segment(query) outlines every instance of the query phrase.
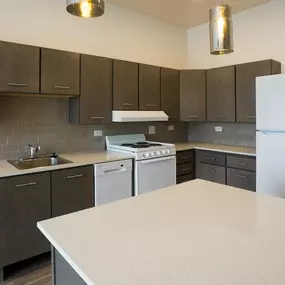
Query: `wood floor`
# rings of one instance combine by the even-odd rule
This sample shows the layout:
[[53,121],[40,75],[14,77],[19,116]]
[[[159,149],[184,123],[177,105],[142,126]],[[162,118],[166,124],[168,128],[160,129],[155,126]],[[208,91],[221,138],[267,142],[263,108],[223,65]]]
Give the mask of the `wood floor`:
[[51,266],[50,261],[50,257],[49,253],[44,255],[40,256],[27,261],[22,262],[11,266],[7,268],[5,268],[4,272],[4,276],[5,280],[3,285],[52,285]]

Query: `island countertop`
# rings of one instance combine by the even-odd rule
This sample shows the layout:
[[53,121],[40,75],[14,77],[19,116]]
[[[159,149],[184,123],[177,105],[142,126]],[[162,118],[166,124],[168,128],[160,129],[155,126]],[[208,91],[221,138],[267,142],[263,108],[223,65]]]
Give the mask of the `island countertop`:
[[88,285],[186,285],[277,285],[284,284],[285,276],[285,225],[284,221],[285,211],[285,200],[273,197],[261,195],[231,187],[200,180],[190,182],[167,188],[110,204],[37,223],[39,228],[55,248]]

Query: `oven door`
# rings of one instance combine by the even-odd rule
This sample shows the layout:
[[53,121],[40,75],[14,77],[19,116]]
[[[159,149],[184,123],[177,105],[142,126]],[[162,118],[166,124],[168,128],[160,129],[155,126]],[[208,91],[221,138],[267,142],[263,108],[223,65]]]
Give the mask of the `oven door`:
[[174,185],[176,184],[176,156],[170,156],[164,157],[151,159],[140,161],[135,161],[135,195],[137,195],[149,192],[155,190]]

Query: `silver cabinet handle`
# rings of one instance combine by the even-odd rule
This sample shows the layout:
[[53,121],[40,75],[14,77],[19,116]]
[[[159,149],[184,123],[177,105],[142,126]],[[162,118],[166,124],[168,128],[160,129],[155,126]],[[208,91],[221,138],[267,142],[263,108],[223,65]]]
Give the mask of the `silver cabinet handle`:
[[181,171],[186,171],[191,169],[189,168],[183,168],[185,169],[181,169]]
[[199,116],[188,116],[188,118],[199,118]]
[[238,174],[236,176],[243,179],[247,179],[248,177],[244,175]]
[[55,89],[71,89],[71,87],[69,86],[54,86]]
[[248,164],[247,163],[239,162],[234,162],[238,165],[247,166]]
[[30,183],[25,183],[16,185],[17,188],[23,187],[32,186],[37,184],[37,182],[28,182]]
[[90,119],[95,120],[101,120],[105,118],[103,117],[90,117]]
[[186,160],[187,159],[191,159],[191,157],[182,157],[183,161],[185,159]]
[[256,116],[247,116],[247,119],[256,119]]
[[216,119],[225,119],[225,116],[216,116]]
[[77,175],[67,176],[66,179],[74,179],[83,177],[83,174],[79,174]]
[[216,159],[217,158],[207,156],[203,157],[208,160],[210,160],[215,161]]
[[216,172],[216,170],[214,169],[208,168],[204,169],[209,172]]
[[158,105],[154,104],[146,104],[147,107],[156,107]]
[[8,83],[8,86],[19,87],[26,87],[27,85],[28,84],[20,83]]
[[135,104],[129,103],[121,103],[122,106],[133,106]]

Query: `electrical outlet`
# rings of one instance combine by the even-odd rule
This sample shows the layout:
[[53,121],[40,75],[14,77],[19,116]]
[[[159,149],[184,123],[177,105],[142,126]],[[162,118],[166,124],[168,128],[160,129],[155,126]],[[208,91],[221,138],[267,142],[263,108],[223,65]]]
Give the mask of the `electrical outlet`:
[[154,135],[156,133],[156,129],[155,126],[149,126],[149,133],[150,135]]
[[103,131],[101,130],[94,130],[94,137],[102,137],[103,135]]
[[169,131],[174,131],[175,129],[174,125],[169,125],[168,128]]
[[215,128],[215,132],[222,132],[223,131],[223,127],[219,126],[216,126]]

